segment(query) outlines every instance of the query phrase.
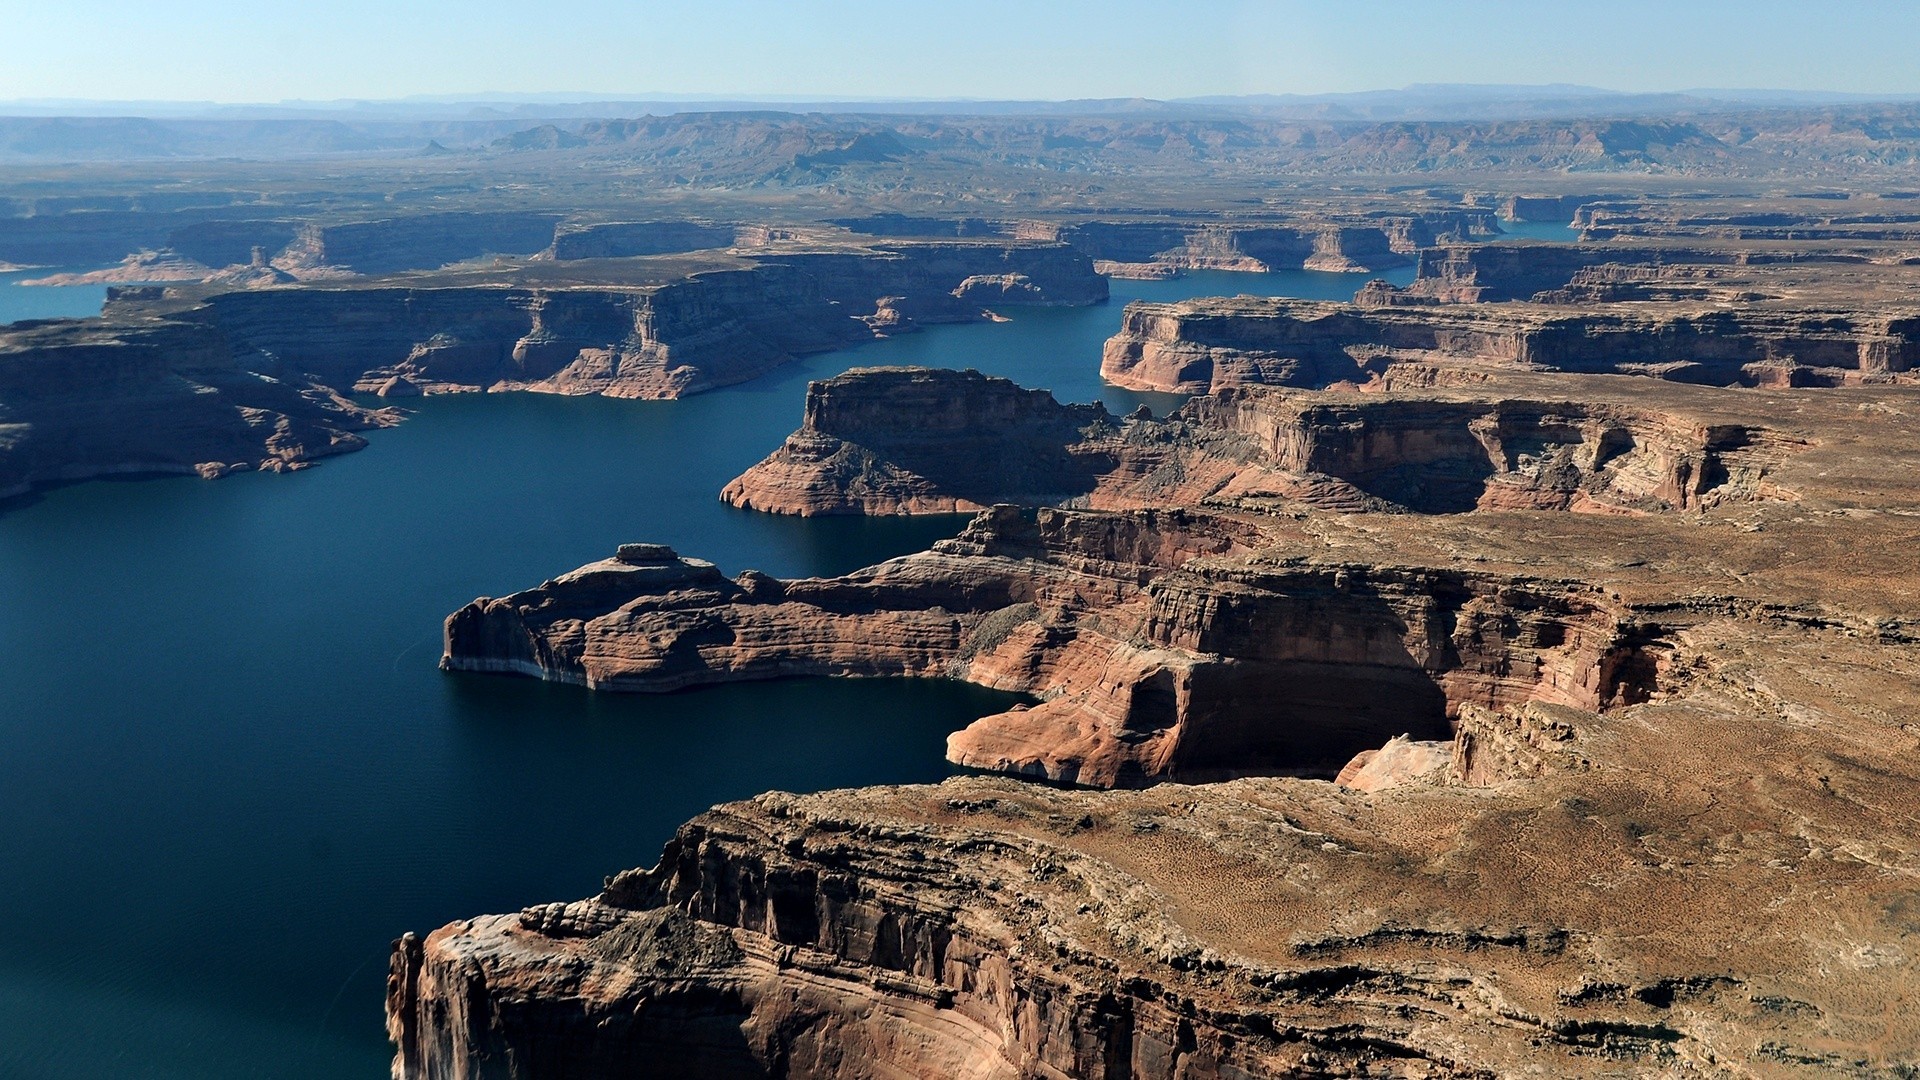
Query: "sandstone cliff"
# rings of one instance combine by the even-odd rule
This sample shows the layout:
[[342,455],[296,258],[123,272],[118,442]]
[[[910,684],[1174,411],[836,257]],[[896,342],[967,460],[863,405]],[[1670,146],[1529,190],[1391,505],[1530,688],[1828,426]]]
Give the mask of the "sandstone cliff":
[[465,390],[516,390],[666,399],[748,380],[804,354],[844,347],[926,323],[966,321],[1008,304],[1088,304],[1105,299],[1106,284],[1085,256],[1057,243],[897,243],[885,249],[802,251],[690,273],[668,266],[659,284],[528,286],[506,282],[273,286],[271,267],[255,266],[239,290],[128,288],[111,292],[103,318],[13,326],[0,344],[0,490],[114,472],[197,472],[211,476],[247,467],[284,468],[364,445],[353,430],[398,419],[353,406],[339,395],[349,389],[391,396]]
[[340,287],[219,294],[183,317],[209,322],[245,347],[269,353],[334,385],[377,391],[508,389],[650,398],[676,397],[752,378],[799,355],[847,346],[874,337],[876,323],[897,331],[918,323],[977,319],[989,304],[1086,304],[1104,299],[1107,289],[1088,259],[1058,244],[896,244],[897,250],[793,253],[731,268],[698,272],[656,285],[531,288],[508,285]]
[[718,570],[644,545],[519,596],[477,603],[449,620],[449,666],[628,681],[639,689],[787,673],[941,673],[1035,693],[1037,704],[980,720],[949,742],[954,758],[985,767],[1145,790],[1070,790],[975,777],[924,787],[765,797],[712,810],[684,828],[653,870],[618,873],[594,899],[457,922],[395,947],[388,1009],[398,1076],[607,1074],[653,1070],[748,1076],[1341,1076],[1900,1075],[1920,1065],[1920,1025],[1905,1011],[1920,784],[1913,764],[1918,580],[1904,542],[1920,490],[1910,387],[1843,388],[1812,393],[1716,390],[1644,380],[1608,380],[1649,410],[1745,410],[1793,426],[1802,441],[1771,468],[1795,496],[1633,516],[1497,510],[1427,515],[1282,510],[984,513],[955,541],[839,579],[786,582]]
[[1208,560],[1244,549],[1245,527],[1206,518],[1141,512],[1119,517],[1040,511],[1033,521],[1003,506],[983,514],[955,541],[839,579],[776,581],[750,571],[728,581],[713,566],[659,551],[592,564],[522,594],[476,601],[448,618],[443,668],[523,674],[607,690],[668,690],[705,683],[797,675],[941,675],[1038,694],[1041,703],[982,720],[949,741],[949,757],[962,764],[1102,786],[1279,772],[1331,776],[1355,754],[1403,732],[1442,736],[1463,701],[1492,707],[1536,699],[1600,708],[1643,699],[1651,691],[1653,662],[1629,612],[1577,585],[1396,567],[1210,568]]
[[1045,391],[1024,389],[1007,380],[966,372],[903,368],[862,369],[808,386],[803,427],[768,459],[728,485],[720,498],[742,508],[801,515],[832,514],[936,513],[979,509],[995,503],[1051,504],[1070,501],[1091,491],[1098,476],[1113,467],[1112,455],[1100,437],[1115,431],[1117,422],[1101,405],[1060,405]]
[[[1798,441],[1767,429],[1759,411],[1741,409],[1737,398],[1649,405],[1607,383],[1506,379],[1497,391],[1480,388],[1306,394],[1256,386],[1232,387],[1192,401],[1167,419],[1110,417],[1100,405],[1059,405],[1048,395],[980,374],[920,369],[863,369],[810,385],[804,423],[776,452],[725,487],[721,499],[744,508],[801,515],[949,512],[1004,502],[1106,508],[1297,503],[1328,510],[1410,510],[1429,513],[1521,508],[1633,513],[1694,509],[1723,502],[1782,497],[1768,473]],[[1532,399],[1526,391],[1563,395],[1578,387],[1580,400]]]
[[[1897,383],[1901,311],[1815,321],[1762,304],[1683,325],[1623,303],[1574,330],[1536,304],[1384,309],[1237,300],[1194,304],[1155,344],[1274,373],[1325,330],[1302,313],[1365,322],[1362,358],[1384,332],[1405,333],[1365,390],[1225,386],[1164,418],[1105,416],[977,375],[877,369],[819,384],[797,438],[729,490],[786,509],[946,507],[1019,487],[1031,460],[1084,477],[1063,494],[1086,509],[991,508],[935,549],[838,578],[778,582],[640,546],[515,596],[477,601],[448,619],[444,666],[646,691],[783,675],[946,675],[1034,696],[949,737],[948,757],[968,767],[1080,784],[1080,791],[972,777],[933,787],[768,797],[717,809],[686,827],[654,869],[616,875],[596,899],[455,923],[395,948],[388,1012],[400,1076],[696,1067],[739,1076],[1870,1076],[1920,1069],[1920,1025],[1908,1013],[1911,892],[1920,862],[1920,780],[1913,763],[1919,588],[1907,542],[1920,503],[1919,390]],[[1606,326],[1629,342],[1767,340],[1878,375],[1806,392],[1538,370],[1582,362],[1576,339]],[[993,419],[1002,443],[959,421]]]
[[735,241],[736,229],[731,226],[680,220],[657,220],[653,221],[563,224],[555,230],[545,257],[562,261],[595,258],[622,258],[730,247]]
[[1102,378],[1129,389],[1189,393],[1248,383],[1308,387],[1366,381],[1401,363],[1474,364],[1583,373],[1643,374],[1679,381],[1728,385],[1841,383],[1901,376],[1920,358],[1920,308],[1861,310],[1840,308],[1607,305],[1577,310],[1532,304],[1379,306],[1244,297],[1128,305],[1121,331],[1106,343],[1102,362]]
[[303,467],[318,458],[365,446],[357,431],[398,422],[395,413],[362,409],[327,387],[258,355],[236,355],[222,336],[188,324],[155,320],[107,328],[91,322],[59,321],[14,324],[0,330],[0,498],[18,495],[37,485],[109,475],[182,472],[211,477],[249,469],[282,470]]

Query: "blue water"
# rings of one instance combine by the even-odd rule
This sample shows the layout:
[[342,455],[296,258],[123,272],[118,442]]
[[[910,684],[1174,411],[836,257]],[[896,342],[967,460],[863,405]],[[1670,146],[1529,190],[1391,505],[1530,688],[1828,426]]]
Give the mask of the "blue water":
[[751,566],[779,575],[832,574],[915,549],[957,529],[961,519],[796,519],[734,511],[715,494],[799,424],[805,381],[866,364],[915,363],[975,368],[1125,410],[1141,399],[1098,383],[1098,353],[1127,300],[1244,292],[1345,298],[1369,275],[1201,273],[1170,282],[1115,282],[1113,304],[1077,309],[1009,309],[1013,322],[947,327],[808,359],[753,383],[672,403],[512,394],[426,398],[403,426],[371,434],[372,447],[295,474],[81,483],[0,505],[0,933],[0,1076],[15,1080],[384,1077],[382,983],[389,939],[465,916],[593,894],[609,872],[652,863],[675,825],[713,803],[762,792],[940,779],[945,734],[1016,699],[956,683],[898,680],[789,680],[654,696],[603,695],[511,678],[445,675],[436,670],[441,619],[470,598],[528,587],[634,540],[665,541],[734,573]]
[[1570,243],[1579,241],[1580,230],[1572,227],[1569,223],[1539,222],[1524,222],[1501,219],[1500,224],[1504,234],[1493,238],[1495,241],[1514,240],[1544,240]]
[[23,286],[20,281],[37,279],[59,272],[52,269],[0,272],[0,324],[29,319],[66,318],[80,318],[98,315],[105,300],[107,285],[47,286]]

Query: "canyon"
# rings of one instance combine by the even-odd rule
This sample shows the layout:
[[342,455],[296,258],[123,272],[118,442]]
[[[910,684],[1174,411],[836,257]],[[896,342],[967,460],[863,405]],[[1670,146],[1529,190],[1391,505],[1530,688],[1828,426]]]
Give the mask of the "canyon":
[[[700,1059],[717,1074],[1068,1076],[1606,1075],[1671,1069],[1817,1076],[1876,1073],[1902,1062],[1917,1033],[1878,1009],[1903,987],[1910,843],[1914,578],[1899,550],[1920,500],[1920,449],[1898,421],[1920,404],[1904,385],[1760,390],[1537,372],[1487,375],[1471,415],[1557,387],[1558,438],[1646,458],[1633,475],[1679,477],[1667,438],[1726,439],[1718,498],[1667,496],[1600,507],[1497,499],[1464,507],[1333,509],[1275,490],[1175,494],[1158,510],[1090,497],[1067,509],[988,507],[955,540],[839,578],[776,580],[637,544],[525,593],[473,603],[448,619],[444,665],[642,692],[785,675],[941,674],[1033,695],[950,736],[948,757],[976,771],[1072,782],[1065,788],[977,774],[929,786],[764,797],[720,807],[683,827],[654,868],[615,874],[596,898],[457,923],[395,946],[388,1017],[402,1075],[590,1073]],[[1194,399],[1171,419],[1117,421],[979,376],[894,369],[851,373],[813,388],[808,418],[891,465],[959,433],[955,459],[992,473],[979,428],[935,426],[902,444],[878,401],[894,393],[902,411],[998,418],[1013,449],[1044,427],[1238,424],[1267,435],[1266,467],[1417,456],[1447,442],[1430,430],[1380,433],[1322,393],[1245,386]],[[1476,452],[1539,453],[1538,433],[1507,414]],[[1443,387],[1349,395],[1379,408],[1425,395],[1430,417],[1463,399]]]
[[[614,874],[598,897],[461,922],[395,944],[388,1019],[401,1074],[607,1072],[700,1054],[717,1075],[1299,1076],[1683,1073],[1862,1074],[1902,1067],[1919,1032],[1880,1019],[1903,980],[1911,860],[1912,606],[1920,586],[1898,551],[1920,504],[1920,449],[1901,420],[1920,405],[1897,360],[1849,378],[1755,381],[1728,356],[1711,379],[1677,380],[1656,364],[1582,371],[1497,325],[1538,319],[1531,302],[1350,307],[1245,298],[1130,307],[1116,343],[1175,343],[1242,372],[1163,415],[1118,416],[974,372],[877,367],[813,383],[799,432],[723,492],[736,506],[797,515],[979,512],[954,540],[841,577],[781,580],[640,543],[524,592],[475,602],[448,617],[442,666],[640,693],[790,676],[945,676],[1030,696],[949,736],[948,759],[972,773],[938,785],[767,797],[720,807],[683,827],[654,868]],[[1349,342],[1297,314],[1335,308],[1423,339],[1364,379],[1304,380],[1274,361]],[[1819,321],[1851,373],[1901,328]],[[1741,310],[1741,347],[1789,327]],[[1449,340],[1431,328],[1448,317],[1472,328]]]
[[21,323],[0,330],[0,492],[16,495],[38,484],[120,473],[194,472],[204,475],[292,467],[364,445],[354,431],[399,421],[399,413],[352,403],[345,395],[359,393],[394,399],[425,393],[516,390],[638,398],[671,398],[744,381],[796,358],[931,324],[986,318],[989,306],[1093,303],[1106,298],[1106,284],[1085,256],[1057,243],[907,241],[890,249],[804,250],[762,259],[720,258],[705,264],[643,268],[607,285],[571,273],[537,285],[496,280],[371,281],[230,290],[190,284],[114,287],[101,319]]
[[[10,744],[11,858],[45,878],[3,898],[41,956],[0,1053],[0,1071],[85,1055],[147,1061],[167,1038],[237,1077],[333,1022],[397,1077],[1101,1077],[1902,1076],[1920,1071],[1912,992],[1920,859],[1914,518],[1920,517],[1920,238],[1912,103],[1759,105],[1692,101],[1631,115],[1402,116],[1365,103],[1090,103],[997,113],[696,112],[277,121],[0,118],[0,262],[51,289],[109,287],[100,316],[0,325],[0,533],[21,558],[7,674],[43,743]],[[127,986],[166,999],[205,958],[229,1026],[128,1006],[125,1034],[100,1002]],[[270,480],[61,490],[85,478],[299,472]],[[379,1041],[379,946],[392,936]]]

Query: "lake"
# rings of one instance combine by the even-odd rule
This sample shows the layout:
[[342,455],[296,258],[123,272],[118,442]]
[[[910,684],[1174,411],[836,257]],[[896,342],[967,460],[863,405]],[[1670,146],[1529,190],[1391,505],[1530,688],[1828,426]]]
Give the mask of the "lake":
[[859,365],[967,366],[1124,411],[1145,399],[1100,384],[1099,345],[1117,329],[1124,301],[1241,293],[1345,299],[1371,275],[1283,274],[1200,273],[1168,282],[1115,282],[1112,303],[1085,309],[1008,309],[1012,322],[944,327],[803,360],[753,383],[674,402],[479,394],[413,400],[406,424],[370,435],[372,447],[294,474],[88,482],[0,503],[0,926],[0,1076],[12,1078],[369,1078],[387,1075],[381,997],[389,940],[461,917],[592,895],[613,871],[652,864],[675,826],[709,805],[762,792],[940,780],[945,734],[1018,699],[961,684],[921,680],[786,680],[660,695],[603,695],[529,680],[438,672],[441,619],[472,598],[524,589],[633,541],[662,541],[735,573],[750,566],[781,576],[838,573],[919,548],[958,529],[964,518],[803,520],[737,511],[716,500],[721,485],[773,449],[800,422],[805,383]]
[[92,317],[99,314],[107,293],[107,285],[39,286],[22,286],[18,282],[40,278],[63,271],[52,269],[32,269],[0,272],[0,324],[29,319]]

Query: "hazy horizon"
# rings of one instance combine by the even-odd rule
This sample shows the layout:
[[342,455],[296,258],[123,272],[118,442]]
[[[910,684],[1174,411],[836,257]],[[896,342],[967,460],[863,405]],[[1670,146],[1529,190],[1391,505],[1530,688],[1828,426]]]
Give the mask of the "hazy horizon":
[[42,106],[79,105],[147,105],[226,108],[347,108],[372,105],[501,105],[659,103],[697,104],[720,103],[787,105],[798,104],[1060,104],[1137,101],[1176,104],[1272,100],[1310,102],[1341,99],[1431,95],[1481,99],[1533,100],[1551,98],[1692,97],[1729,100],[1822,100],[1860,102],[1920,98],[1920,91],[1855,92],[1823,88],[1749,87],[1679,87],[1655,90],[1633,90],[1565,83],[1422,83],[1341,91],[1223,94],[1159,97],[1139,94],[1098,97],[996,97],[973,95],[840,95],[640,90],[625,93],[557,90],[515,92],[494,90],[410,94],[394,97],[356,97],[232,100],[177,98],[37,97],[0,98],[0,105]]
[[1620,94],[1672,94],[1709,86],[1888,97],[1920,93],[1908,46],[1920,37],[1920,6],[1871,0],[1829,10],[1782,2],[1620,0],[1603,12],[1493,0],[1444,4],[1380,0],[1359,20],[1342,4],[1202,0],[1171,14],[1143,0],[1065,0],[1038,9],[1008,0],[982,0],[960,9],[840,0],[805,6],[754,0],[715,0],[697,5],[561,0],[534,8],[501,0],[395,5],[349,0],[304,9],[219,0],[137,8],[100,0],[76,0],[17,12],[7,21],[12,60],[0,74],[0,102],[110,102],[276,105],[429,99],[582,100],[1025,101],[1363,93],[1424,84],[1603,87]]

